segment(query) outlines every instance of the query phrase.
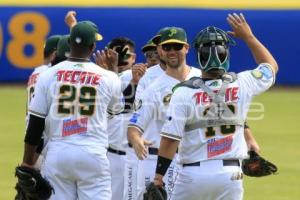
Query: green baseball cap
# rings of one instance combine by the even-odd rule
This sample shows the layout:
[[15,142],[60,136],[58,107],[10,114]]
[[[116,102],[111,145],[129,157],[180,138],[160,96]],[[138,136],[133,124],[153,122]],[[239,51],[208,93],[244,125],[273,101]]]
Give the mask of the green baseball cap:
[[49,37],[48,37],[45,44],[44,48],[44,52],[51,53],[55,51],[56,49],[57,51],[57,45],[62,36],[60,35],[53,35]]
[[156,50],[156,46],[153,42],[151,38],[147,43],[147,44],[142,47],[142,52],[145,53],[147,51],[152,50]]
[[187,41],[187,36],[185,30],[181,28],[177,27],[171,27],[162,32],[160,37],[160,41],[159,45],[161,45],[169,43],[173,43],[188,44]]
[[92,45],[94,43],[103,39],[102,35],[99,34],[97,25],[90,21],[82,21],[80,22],[79,22],[72,28],[70,36],[70,41],[71,41],[79,45],[88,46]]
[[59,58],[66,59],[68,57],[69,57],[70,52],[70,48],[68,40],[69,40],[70,35],[63,35],[59,41],[57,45],[57,51],[56,53]]
[[161,34],[165,31],[171,28],[172,27],[164,27],[160,29],[155,36],[151,39],[154,44],[157,45],[160,43]]

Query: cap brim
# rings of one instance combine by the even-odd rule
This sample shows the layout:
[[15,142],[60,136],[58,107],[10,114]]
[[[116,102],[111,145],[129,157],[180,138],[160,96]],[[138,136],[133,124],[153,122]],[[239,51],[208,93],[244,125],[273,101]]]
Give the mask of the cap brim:
[[142,47],[142,49],[141,49],[144,54],[146,51],[152,50],[156,50],[157,46],[155,45],[144,45],[146,46]]
[[96,41],[100,41],[104,38],[103,37],[101,34],[97,33],[96,36]]
[[164,41],[158,44],[161,45],[169,43],[174,43],[185,44],[189,44],[187,42],[179,40],[173,39],[168,40]]
[[158,45],[160,41],[161,35],[156,35],[151,39],[154,44],[157,45]]

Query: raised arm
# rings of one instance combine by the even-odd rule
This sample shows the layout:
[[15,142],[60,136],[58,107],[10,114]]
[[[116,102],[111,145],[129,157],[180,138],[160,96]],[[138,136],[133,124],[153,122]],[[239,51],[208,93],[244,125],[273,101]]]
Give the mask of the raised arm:
[[234,13],[228,15],[227,20],[232,29],[232,31],[227,32],[234,37],[242,39],[247,45],[249,48],[257,64],[264,63],[269,63],[271,66],[274,72],[277,73],[278,69],[278,65],[276,61],[272,55],[269,51],[255,36],[252,32],[251,29],[242,13],[238,14]]

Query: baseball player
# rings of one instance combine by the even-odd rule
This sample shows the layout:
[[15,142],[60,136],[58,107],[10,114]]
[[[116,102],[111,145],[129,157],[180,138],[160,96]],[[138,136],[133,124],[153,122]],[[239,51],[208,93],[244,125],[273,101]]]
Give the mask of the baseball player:
[[[137,199],[137,193],[142,193],[144,187],[138,189],[137,187],[138,177],[138,164],[139,162],[137,157],[132,147],[127,146],[126,151],[125,175],[125,179],[124,184],[125,182],[124,191],[124,200],[126,199],[130,199],[134,200]],[[157,78],[163,74],[166,68],[166,64],[163,60],[162,56],[159,56],[160,63],[152,67],[148,68],[145,74],[141,78],[138,83],[135,94],[135,102],[134,109],[138,109],[140,106],[140,99],[142,94]],[[163,27],[153,38],[153,39],[157,37],[161,32],[170,27]],[[161,51],[157,50],[158,54],[161,55]]]
[[36,83],[38,77],[40,73],[46,70],[51,66],[53,61],[55,60],[57,47],[58,41],[60,40],[61,36],[62,35],[53,35],[48,38],[47,38],[44,49],[44,63],[41,65],[35,68],[31,75],[29,77],[27,84],[27,108],[28,108],[34,91],[34,87]]
[[160,60],[159,61],[159,56],[157,51],[156,44],[153,43],[152,39],[150,39],[147,43],[147,44],[142,47],[142,51],[146,59],[146,61],[148,65],[149,68],[158,64],[159,64]]
[[171,200],[199,200],[213,200],[217,199],[236,200],[243,198],[242,174],[239,161],[247,156],[247,147],[244,136],[244,124],[252,97],[266,91],[274,82],[278,67],[274,58],[258,39],[253,34],[243,15],[234,13],[228,15],[227,20],[232,29],[229,34],[244,41],[251,51],[258,66],[254,69],[236,74],[227,72],[229,68],[229,45],[234,43],[225,31],[214,27],[208,27],[198,33],[194,41],[194,46],[198,55],[198,62],[202,70],[202,78],[196,77],[178,85],[174,89],[168,112],[168,117],[162,129],[161,139],[154,183],[157,187],[162,186],[164,177],[178,146],[179,162],[183,167],[176,180],[174,190],[171,196]]
[[101,68],[90,61],[90,57],[96,46],[95,42],[102,39],[95,24],[89,21],[78,22],[71,30],[70,39],[70,47],[71,51],[68,60],[60,63],[54,66],[41,74],[36,85],[34,96],[29,107],[29,122],[25,138],[25,148],[22,166],[33,167],[33,156],[44,129],[48,138],[47,151],[44,163],[42,167],[42,174],[49,180],[55,191],[50,200],[73,199],[85,200],[92,199],[111,199],[111,177],[109,167],[109,162],[106,155],[108,144],[108,136],[106,132],[107,124],[107,112],[114,114],[120,113],[123,109],[124,104],[121,89],[120,81],[117,75]]
[[[110,167],[112,178],[112,199],[123,199],[124,184],[125,162],[126,152],[126,148],[128,144],[126,133],[127,133],[127,126],[129,119],[131,111],[131,106],[125,105],[125,110],[121,114],[110,117],[108,121],[109,146],[107,156],[110,162]],[[118,48],[120,49],[129,48],[123,58],[119,57],[123,61],[118,63],[116,72],[117,72],[121,81],[124,98],[131,98],[133,94],[126,94],[126,89],[129,84],[137,85],[140,78],[145,72],[147,68],[145,64],[141,63],[135,64],[135,45],[133,41],[127,38],[123,37],[118,37],[120,38],[115,38],[106,46],[110,49],[116,50]],[[97,51],[97,57],[99,54]]]
[[[200,76],[200,70],[189,66],[186,63],[186,55],[188,52],[189,47],[185,31],[181,28],[175,27],[170,27],[161,33],[160,43],[159,43],[158,48],[161,53],[164,60],[166,61],[167,67],[166,71],[149,86],[142,95],[140,108],[135,112],[130,120],[128,127],[128,140],[141,160],[138,166],[138,176],[140,180],[138,182],[138,199],[142,199],[146,186],[153,179],[155,174],[154,171],[157,159],[158,149],[160,141],[160,135],[161,129],[166,117],[166,110],[168,107],[171,97],[173,87],[180,82],[188,79],[194,76]],[[172,191],[175,175],[178,169],[174,162],[170,167],[165,180],[168,194]]]
[[[68,47],[66,36],[56,35],[54,35],[49,37],[46,41],[44,49],[44,64],[34,69],[34,70],[30,76],[27,83],[27,106],[26,110],[28,110],[29,105],[34,92],[35,85],[39,75],[45,71],[50,67],[55,64],[60,60],[64,60],[67,58],[61,54],[63,54],[69,51],[69,45]],[[41,140],[36,152],[35,157],[36,162],[34,167],[40,169],[42,161],[42,157],[39,157],[46,142],[44,135],[42,139],[43,140]],[[26,113],[26,125],[28,124],[28,120],[29,116],[27,112]]]

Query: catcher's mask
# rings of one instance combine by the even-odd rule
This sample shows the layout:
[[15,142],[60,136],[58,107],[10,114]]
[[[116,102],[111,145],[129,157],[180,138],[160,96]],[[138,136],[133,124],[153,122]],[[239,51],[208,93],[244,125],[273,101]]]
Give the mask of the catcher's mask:
[[227,72],[229,68],[229,45],[235,45],[235,41],[224,31],[216,27],[210,26],[198,32],[193,42],[193,45],[196,50],[197,54],[197,59],[200,66],[202,70],[206,72],[212,70],[212,69],[217,70],[223,70]]

